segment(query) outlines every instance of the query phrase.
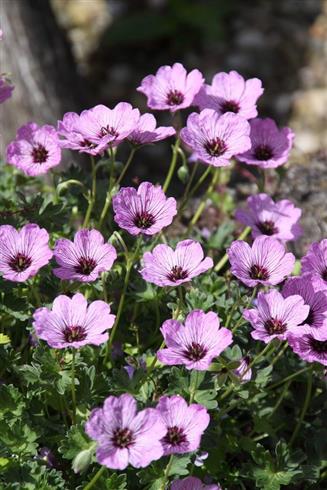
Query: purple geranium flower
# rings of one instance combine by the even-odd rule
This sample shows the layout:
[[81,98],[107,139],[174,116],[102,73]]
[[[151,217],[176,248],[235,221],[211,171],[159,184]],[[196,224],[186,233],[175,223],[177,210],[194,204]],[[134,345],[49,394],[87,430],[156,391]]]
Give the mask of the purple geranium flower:
[[53,301],[52,311],[44,307],[37,309],[33,316],[34,320],[33,324],[37,336],[47,342],[50,347],[61,349],[69,347],[78,348],[88,344],[99,345],[108,340],[108,334],[106,330],[112,328],[115,319],[114,315],[110,314],[110,306],[102,300],[95,301],[88,305],[84,295],[77,293],[71,298],[62,294]]
[[10,98],[14,89],[14,86],[11,85],[5,77],[6,76],[2,75],[0,77],[0,104],[2,103],[9,98]]
[[301,262],[302,266],[302,270],[305,274],[307,272],[312,274],[312,278],[314,285],[317,290],[321,289],[323,290],[327,290],[327,239],[323,239],[322,241],[318,242],[312,243],[306,255],[302,258]]
[[219,319],[216,313],[213,312],[205,313],[201,310],[196,310],[188,314],[185,321],[185,325],[173,319],[165,321],[161,329],[167,348],[157,352],[157,357],[160,362],[167,365],[185,365],[186,369],[208,370],[213,358],[218,357],[232,342],[232,333],[226,328],[220,328]]
[[259,293],[257,299],[256,308],[252,309],[244,309],[243,314],[244,318],[249,321],[254,329],[250,335],[255,339],[261,340],[266,343],[270,342],[272,339],[277,338],[282,341],[287,339],[290,332],[301,336],[302,330],[302,325],[309,313],[309,306],[305,304],[303,298],[298,295],[293,295],[285,298],[277,290],[273,290],[267,293]]
[[195,99],[195,104],[199,106],[200,110],[207,108],[215,110],[220,115],[229,112],[236,113],[246,119],[250,119],[257,116],[257,109],[256,105],[257,99],[263,94],[262,82],[257,78],[246,80],[236,71],[232,71],[228,73],[222,72],[213,76],[212,85],[204,84]]
[[140,116],[138,109],[134,109],[129,103],[119,102],[112,110],[103,105],[98,105],[93,108],[84,111],[79,115],[75,113],[65,113],[63,120],[58,122],[58,134],[64,138],[60,143],[63,148],[67,148],[84,152],[94,155],[104,152],[108,147],[116,147],[125,139],[129,136],[136,127]]
[[237,115],[232,113],[227,113],[221,116],[212,109],[204,109],[200,114],[196,113],[192,113],[187,120],[187,126],[183,128],[180,133],[181,138],[185,145],[193,151],[192,160],[197,159],[215,167],[228,166],[232,157],[250,148],[251,142],[249,137],[250,129],[249,122]]
[[211,484],[207,485],[203,483],[200,479],[196,477],[190,476],[191,477],[186,477],[186,478],[173,481],[172,485],[170,486],[171,490],[221,490],[221,486],[216,484]]
[[155,117],[151,114],[147,113],[142,115],[141,115],[135,128],[131,134],[129,135],[128,140],[134,145],[142,145],[152,143],[168,138],[176,133],[175,129],[172,127],[156,127],[157,123]]
[[58,165],[61,160],[61,150],[57,133],[54,127],[49,125],[39,126],[36,123],[30,122],[18,129],[16,137],[7,147],[7,162],[23,171],[27,176],[35,176],[44,174],[51,168]]
[[45,229],[40,229],[37,224],[27,224],[18,231],[13,227],[9,225],[4,225],[0,226],[0,271],[5,279],[17,282],[23,282],[37,274],[38,270],[49,262],[53,254],[48,244],[49,236]]
[[324,338],[327,331],[327,291],[316,291],[314,287],[314,277],[309,274],[302,275],[304,276],[291,278],[286,282],[283,288],[282,293],[284,297],[288,297],[292,295],[300,295],[303,299],[305,304],[309,306],[309,311],[307,316],[303,322],[312,332],[317,338],[321,337]]
[[288,200],[283,200],[275,202],[266,194],[262,193],[257,195],[250,196],[247,200],[248,209],[238,209],[235,215],[237,220],[246,225],[252,227],[252,235],[254,238],[261,235],[273,236],[273,237],[283,241],[294,240],[298,238],[302,233],[302,229],[298,223],[302,212],[300,208],[296,208],[292,202]]
[[253,241],[252,247],[244,241],[238,240],[233,242],[227,252],[231,266],[231,270],[234,275],[245,284],[250,287],[254,287],[259,284],[268,285],[275,285],[281,282],[292,272],[295,261],[295,256],[291,253],[286,253],[284,246],[280,241],[272,237],[260,236]]
[[239,366],[235,369],[233,371],[234,375],[238,377],[240,382],[241,383],[245,383],[251,380],[252,376],[252,371],[251,367],[249,370],[250,361],[250,357],[246,356],[241,359]]
[[124,394],[118,397],[110,396],[106,399],[102,408],[94,409],[91,413],[89,419],[86,424],[85,430],[89,437],[97,442],[97,448],[96,455],[99,463],[109,468],[123,470],[130,464],[134,467],[138,468],[148,466],[152,461],[157,460],[163,455],[163,449],[160,439],[166,434],[166,428],[157,410],[148,408],[137,413],[136,401],[130,394]]
[[237,155],[237,159],[250,165],[256,165],[262,168],[275,168],[283,164],[287,161],[294,139],[294,133],[290,128],[286,127],[279,130],[274,120],[269,118],[263,119],[258,118],[250,121],[251,133],[250,132],[251,144],[251,148],[241,154]]
[[142,93],[147,97],[147,104],[149,108],[157,110],[169,110],[172,112],[192,106],[194,97],[199,91],[204,81],[203,77],[200,71],[194,68],[188,75],[182,64],[176,63],[172,66],[164,66],[160,67],[155,75],[149,75],[144,78],[137,90]]
[[326,366],[327,366],[327,333],[325,330],[325,335],[317,337],[310,327],[309,328],[306,324],[303,328],[302,336],[299,336],[290,334],[288,338],[289,344],[293,351],[299,355],[303,360],[310,362],[318,362]]
[[171,224],[173,218],[177,213],[176,204],[176,200],[171,197],[167,199],[160,186],[155,186],[148,182],[142,182],[137,190],[131,187],[122,188],[113,199],[113,207],[115,214],[114,219],[119,226],[133,235],[137,235],[141,233],[147,235],[152,235],[159,232],[165,227]]
[[178,395],[175,395],[170,397],[166,396],[160,397],[157,409],[161,416],[166,426],[166,432],[164,436],[161,440],[164,450],[165,455],[176,453],[184,453],[193,451],[198,449],[203,432],[209,424],[210,418],[208,412],[202,405],[196,404],[187,405],[186,401]]
[[104,239],[101,233],[96,230],[83,229],[75,233],[74,242],[67,239],[60,239],[55,242],[54,254],[57,264],[61,267],[53,269],[53,273],[62,280],[73,280],[83,282],[90,282],[94,281],[98,278],[99,274],[110,269],[117,256],[115,248],[108,243],[104,243]]
[[167,286],[177,286],[185,282],[189,282],[193,278],[213,267],[213,262],[211,258],[207,257],[204,259],[203,249],[199,243],[192,240],[185,240],[178,243],[175,251],[167,245],[163,244],[157,245],[152,252],[146,252],[143,256],[144,268],[140,271],[143,278],[148,281],[162,287]]

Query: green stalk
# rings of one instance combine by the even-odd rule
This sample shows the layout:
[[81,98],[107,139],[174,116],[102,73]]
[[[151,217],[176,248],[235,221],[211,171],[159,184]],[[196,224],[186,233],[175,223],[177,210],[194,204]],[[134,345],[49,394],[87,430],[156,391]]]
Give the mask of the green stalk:
[[71,376],[71,387],[72,403],[73,407],[72,414],[72,420],[73,424],[76,424],[76,398],[75,379],[75,357],[76,353],[74,348],[72,351],[72,357]]
[[214,189],[215,186],[219,178],[220,173],[219,170],[221,169],[214,169],[212,179],[210,184],[209,185],[207,190],[202,198],[198,207],[190,223],[189,224],[187,232],[189,234],[193,226],[195,226],[201,215],[206,206],[207,200],[210,195]]
[[[219,272],[224,266],[227,262],[228,260],[228,256],[229,255],[225,254],[216,265],[214,269],[215,272]],[[248,236],[251,230],[251,228],[250,227],[246,227],[242,232],[236,239],[237,240],[242,240]]]
[[193,385],[190,388],[190,393],[189,404],[193,403],[194,399],[198,384],[198,379],[199,371],[197,370],[195,370],[195,373]]
[[313,376],[313,369],[311,365],[311,368],[308,373],[308,377],[306,394],[304,402],[299,419],[291,437],[289,444],[289,446],[292,446],[297,436],[306,414],[310,403],[312,390]]
[[84,220],[83,224],[83,228],[87,228],[95,202],[96,196],[96,171],[95,160],[93,156],[91,156],[92,174],[92,188],[88,206]]
[[166,489],[166,485],[169,479],[169,474],[173,461],[174,456],[173,453],[170,457],[164,473],[163,481],[160,487],[160,490],[164,490]]
[[137,148],[133,147],[130,152],[129,156],[125,164],[121,173],[116,182],[116,185],[119,185],[123,179],[134,157],[136,150],[136,149]]
[[101,213],[98,227],[101,229],[104,220],[107,214],[112,198],[111,194],[112,192],[114,177],[113,178],[114,173],[115,155],[115,154],[112,148],[110,147],[109,151],[110,157],[110,173],[108,190],[106,196],[105,202],[102,210]]
[[303,368],[302,369],[294,373],[275,383],[267,386],[267,389],[270,390],[274,389],[279,386],[293,379],[301,374],[310,370],[311,368],[311,366]]
[[[205,180],[210,173],[212,169],[211,165],[210,167],[209,165],[206,170],[203,173],[196,184],[190,192],[189,191],[188,198],[186,199],[190,199],[196,192]],[[186,203],[185,202],[181,208],[182,209],[184,208]]]
[[192,171],[188,182],[183,195],[181,201],[178,211],[181,212],[187,203],[189,196],[190,189],[192,184],[197,170],[199,165],[199,164],[198,160],[196,163],[194,163]]
[[178,157],[178,153],[180,142],[179,138],[177,136],[173,149],[172,157],[169,169],[165,181],[163,185],[163,191],[166,192],[169,186],[175,171],[176,166]]
[[[258,287],[256,287],[258,286],[254,287],[253,291],[244,309],[250,308],[248,307],[251,306],[252,302],[256,295]],[[241,316],[240,318],[235,325],[232,330],[233,335],[235,332],[239,327],[244,319],[242,315]]]
[[103,473],[106,469],[106,467],[105,466],[101,466],[97,473],[94,476],[90,482],[85,486],[83,490],[90,490],[98,480]]

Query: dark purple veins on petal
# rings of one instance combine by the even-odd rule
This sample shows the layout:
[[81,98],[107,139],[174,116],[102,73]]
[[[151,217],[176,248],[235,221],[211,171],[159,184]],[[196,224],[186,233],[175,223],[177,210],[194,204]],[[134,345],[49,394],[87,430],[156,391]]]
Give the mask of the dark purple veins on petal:
[[137,213],[134,218],[133,221],[134,225],[139,228],[143,229],[147,229],[151,227],[155,222],[155,218],[152,214],[147,212],[148,211],[142,211],[144,212]]
[[311,338],[310,340],[310,344],[313,350],[318,353],[320,354],[324,354],[327,353],[327,340],[322,341]]
[[45,163],[48,157],[48,151],[43,145],[39,144],[37,146],[33,147],[32,153],[33,163],[37,163],[40,164]]
[[207,352],[207,349],[202,345],[198,343],[194,342],[191,342],[193,343],[189,344],[183,353],[186,358],[191,361],[198,361],[204,358]]
[[271,319],[267,320],[264,325],[265,328],[269,335],[280,334],[284,333],[287,329],[287,325],[282,322],[281,320],[275,319]]
[[267,280],[269,277],[269,273],[265,267],[255,264],[253,264],[250,269],[249,274],[250,278],[252,279],[263,280]]
[[31,265],[32,261],[32,259],[24,254],[22,253],[17,253],[16,256],[12,257],[9,262],[9,266],[14,270],[17,272],[22,272],[27,269]]

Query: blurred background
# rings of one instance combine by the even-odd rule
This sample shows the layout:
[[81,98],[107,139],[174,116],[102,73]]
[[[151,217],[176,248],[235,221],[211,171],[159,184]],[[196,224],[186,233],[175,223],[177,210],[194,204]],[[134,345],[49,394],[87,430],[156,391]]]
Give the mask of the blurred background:
[[[14,136],[18,127],[30,119],[40,124],[54,124],[67,111],[80,111],[100,103],[112,106],[119,101],[128,101],[146,112],[145,97],[135,91],[143,77],[156,71],[159,66],[180,61],[189,69],[200,68],[209,83],[213,75],[220,71],[237,70],[246,78],[255,76],[262,79],[265,91],[259,102],[259,115],[274,117],[280,125],[289,125],[296,131],[296,141],[289,170],[281,187],[274,190],[278,197],[290,197],[305,208],[305,225],[309,231],[309,241],[327,234],[327,0],[0,0],[0,23],[4,33],[1,49],[1,72],[9,72],[16,87],[12,98],[1,107],[2,149]],[[163,165],[161,160],[169,160],[169,144],[159,144],[144,149],[133,171],[141,178],[158,179],[169,164]],[[236,185],[240,199],[253,191],[249,182],[240,180]],[[168,115],[157,114],[161,123],[169,124]]]

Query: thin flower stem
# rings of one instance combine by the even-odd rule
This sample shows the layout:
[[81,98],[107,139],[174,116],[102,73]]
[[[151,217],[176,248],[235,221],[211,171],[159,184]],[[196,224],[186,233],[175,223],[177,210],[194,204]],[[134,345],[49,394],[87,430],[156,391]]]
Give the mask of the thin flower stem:
[[92,184],[91,195],[90,195],[88,207],[86,213],[83,224],[83,228],[87,228],[95,202],[96,196],[96,171],[95,160],[93,156],[91,156],[92,174]]
[[137,148],[133,147],[130,152],[129,156],[125,164],[121,173],[116,182],[116,185],[119,185],[123,179],[134,157],[136,150],[136,149]]
[[[193,188],[189,193],[188,196],[188,200],[193,196],[205,180],[210,173],[213,167],[209,166],[208,167],[203,173],[196,184]],[[184,203],[183,206],[184,209],[186,203]]]
[[98,480],[102,474],[103,474],[106,469],[106,467],[105,466],[101,466],[97,473],[94,476],[90,482],[85,486],[83,490],[90,490]]
[[38,288],[34,280],[33,282],[32,280],[31,285],[31,290],[34,297],[35,298],[36,306],[40,306],[41,304],[41,298],[39,293]]
[[142,240],[142,236],[140,236],[137,241],[134,253],[131,259],[127,257],[126,268],[126,272],[122,292],[114,325],[111,332],[107,345],[105,357],[105,362],[106,362],[110,350],[111,350],[113,342],[118,326],[122,312],[125,300],[128,285],[131,271],[134,263],[137,257]]
[[104,272],[101,277],[103,293],[103,298],[106,303],[108,303],[108,298],[106,286],[106,273]]
[[[254,287],[253,291],[244,309],[247,309],[252,303],[257,293],[258,287]],[[232,330],[232,333],[236,333],[235,332],[239,327],[244,319],[242,314],[240,318],[235,325]]]
[[277,362],[284,353],[286,350],[288,346],[288,342],[286,341],[284,345],[282,347],[278,353],[274,358],[270,364],[272,366]]
[[269,415],[269,417],[273,417],[272,416],[276,411],[280,405],[284,398],[287,393],[289,387],[292,381],[291,379],[290,381],[286,382],[284,387],[272,411]]
[[311,366],[307,367],[306,367],[294,373],[275,383],[267,386],[266,390],[271,390],[293,379],[301,374],[302,374],[310,370],[311,368]]
[[172,453],[170,457],[164,473],[163,481],[160,487],[160,490],[164,490],[166,489],[166,485],[169,479],[169,474],[173,461],[174,456]]
[[109,149],[110,161],[110,170],[109,185],[105,201],[100,217],[99,223],[98,226],[100,230],[102,226],[106,216],[111,203],[112,197],[112,195],[111,197],[114,180],[113,175],[114,174],[115,154],[112,148]]
[[186,205],[188,200],[189,196],[190,189],[192,184],[197,170],[199,165],[199,164],[198,160],[193,166],[193,168],[188,182],[181,200],[180,205],[178,211],[181,212]]
[[195,370],[194,382],[190,388],[190,393],[189,404],[193,403],[195,395],[198,385],[198,379],[199,371],[197,370]]
[[173,147],[172,157],[169,169],[165,181],[163,185],[163,192],[166,192],[169,186],[173,176],[176,166],[179,152],[179,148],[180,142],[179,138],[177,137],[175,143]]
[[192,219],[189,224],[187,232],[189,234],[193,226],[195,226],[207,204],[207,200],[210,195],[214,189],[215,186],[219,178],[220,174],[219,169],[214,169],[212,178],[211,182],[208,187],[208,188],[200,202],[200,203]]
[[303,406],[301,412],[300,417],[294,430],[290,440],[289,444],[290,448],[293,444],[297,436],[306,414],[310,403],[312,390],[313,376],[313,369],[311,365],[311,368],[308,373],[308,377],[306,394]]
[[[215,272],[219,272],[225,265],[228,261],[228,256],[229,255],[225,254],[216,265],[214,269]],[[237,240],[242,240],[248,236],[251,230],[251,228],[250,227],[246,227],[242,232],[236,239]]]
[[76,424],[76,399],[75,380],[75,357],[76,353],[74,348],[72,351],[72,356],[71,375],[71,386],[72,404],[73,408],[72,413],[72,420],[73,424]]

